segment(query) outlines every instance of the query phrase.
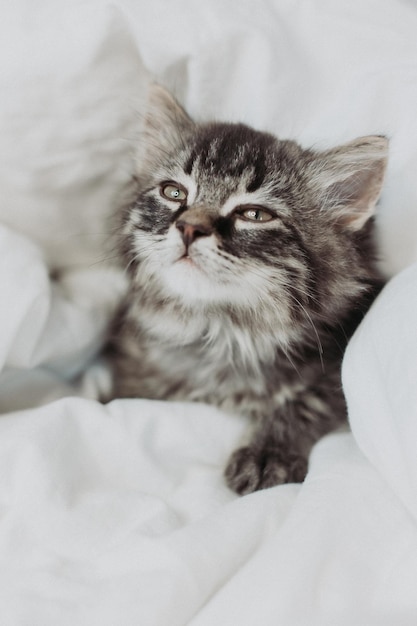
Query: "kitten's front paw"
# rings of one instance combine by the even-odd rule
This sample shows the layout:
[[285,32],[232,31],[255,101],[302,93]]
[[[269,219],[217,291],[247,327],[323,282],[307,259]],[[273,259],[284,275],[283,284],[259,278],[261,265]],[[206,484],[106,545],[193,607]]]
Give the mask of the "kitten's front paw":
[[250,494],[254,491],[290,482],[302,482],[307,472],[307,461],[303,456],[292,453],[288,453],[275,449],[256,449],[249,446],[240,448],[233,453],[230,459],[225,472],[226,481],[229,487],[240,495]]

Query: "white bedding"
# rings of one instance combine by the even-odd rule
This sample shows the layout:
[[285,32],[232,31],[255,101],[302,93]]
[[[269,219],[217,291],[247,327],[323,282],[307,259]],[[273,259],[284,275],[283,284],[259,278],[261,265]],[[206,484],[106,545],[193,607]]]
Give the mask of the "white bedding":
[[[410,0],[265,0],[259,1],[125,0],[66,3],[21,1],[1,7],[0,32],[0,622],[1,626],[230,626],[416,625],[417,616],[417,4]],[[155,77],[172,89],[195,117],[240,120],[308,145],[331,146],[362,134],[380,133],[390,136],[390,164],[377,219],[382,267],[391,279],[349,345],[342,371],[352,430],[329,435],[314,448],[305,484],[278,487],[240,498],[228,491],[222,479],[223,466],[245,428],[245,422],[207,406],[118,399],[105,407],[95,400],[102,374],[94,359],[103,342],[106,326],[123,290],[123,278],[103,262],[113,255],[107,247],[109,220],[128,183],[148,77]]]

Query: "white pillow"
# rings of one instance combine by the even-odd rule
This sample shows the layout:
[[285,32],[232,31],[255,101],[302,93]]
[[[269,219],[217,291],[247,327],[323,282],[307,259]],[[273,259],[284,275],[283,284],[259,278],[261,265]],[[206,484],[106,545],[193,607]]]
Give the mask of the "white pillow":
[[132,174],[132,145],[137,136],[140,123],[139,111],[146,90],[147,76],[129,31],[119,12],[101,2],[78,3],[30,2],[10,3],[7,9],[3,9],[0,21],[0,146],[0,221],[28,236],[42,247],[47,263],[51,268],[60,269],[94,263],[102,259],[109,230],[107,217],[115,208]]

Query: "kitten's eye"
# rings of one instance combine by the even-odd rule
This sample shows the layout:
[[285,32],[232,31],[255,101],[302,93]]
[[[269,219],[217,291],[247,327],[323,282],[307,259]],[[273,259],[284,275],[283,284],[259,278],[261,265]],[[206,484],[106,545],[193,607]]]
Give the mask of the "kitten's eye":
[[173,182],[169,182],[167,183],[163,183],[160,187],[160,192],[163,197],[169,200],[177,202],[184,202],[187,198],[187,192],[182,186],[177,183]]
[[259,222],[265,222],[273,220],[273,215],[269,212],[261,208],[254,206],[250,206],[246,207],[241,207],[237,212],[238,216],[248,221]]

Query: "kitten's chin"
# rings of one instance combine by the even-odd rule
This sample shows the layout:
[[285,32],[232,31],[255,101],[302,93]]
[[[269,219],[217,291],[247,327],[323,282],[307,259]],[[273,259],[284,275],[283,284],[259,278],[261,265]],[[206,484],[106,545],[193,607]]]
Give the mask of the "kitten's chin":
[[189,256],[184,256],[163,272],[162,277],[164,287],[170,295],[182,300],[186,305],[202,303],[206,304],[225,303],[229,303],[234,300],[234,293],[233,285],[222,282],[210,276],[201,268]]

